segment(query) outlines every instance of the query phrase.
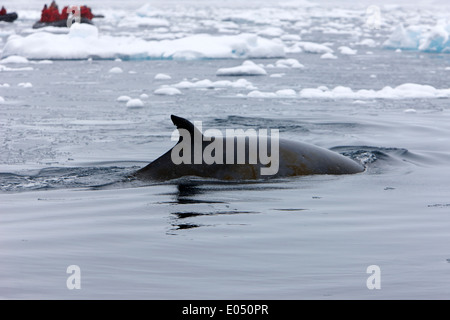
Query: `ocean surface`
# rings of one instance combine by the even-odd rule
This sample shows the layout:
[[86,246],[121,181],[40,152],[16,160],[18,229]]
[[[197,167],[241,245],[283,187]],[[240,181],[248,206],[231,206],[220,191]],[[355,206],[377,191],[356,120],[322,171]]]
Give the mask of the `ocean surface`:
[[[18,1],[19,20],[12,24],[0,23],[0,47],[3,53],[0,63],[0,289],[0,299],[450,299],[450,291],[450,53],[386,48],[383,43],[390,38],[399,21],[408,26],[435,26],[450,13],[447,6],[380,6],[382,21],[376,28],[367,24],[365,7],[345,8],[346,3],[294,2],[284,5],[268,1],[261,6],[240,7],[236,2],[182,2],[143,7],[144,1],[132,1],[126,8],[113,1],[84,1],[106,17],[95,21],[100,36],[127,37],[134,45],[137,38],[154,42],[166,51],[165,42],[200,34],[216,39],[223,35],[251,34],[283,47],[285,54],[277,58],[260,46],[256,57],[245,53],[222,58],[211,57],[206,49],[159,57],[111,52],[113,58],[102,58],[85,51],[87,58],[54,59],[64,48],[48,48],[38,60],[31,56],[37,51],[29,46],[17,53],[9,44],[15,36],[25,43],[27,37],[38,32],[65,37],[58,30],[38,31],[30,29],[43,3],[35,1],[33,6]],[[129,180],[129,175],[173,147],[171,113],[203,124],[203,129],[279,129],[281,138],[309,143],[334,150],[364,164],[367,170],[357,175],[321,175],[257,181],[226,182],[192,177],[163,182]],[[217,69],[239,66],[248,59],[268,72],[262,76],[216,76]],[[69,290],[67,267],[79,266],[81,288]],[[378,289],[368,289],[368,266],[379,266]],[[285,59],[296,59],[303,67],[282,66]],[[116,100],[123,95],[141,102],[133,104]],[[315,54],[305,42],[320,44]],[[7,9],[13,12],[15,1],[6,1]],[[323,56],[330,47],[334,58]],[[342,45],[356,51],[351,54]],[[172,89],[157,94],[158,89]]]

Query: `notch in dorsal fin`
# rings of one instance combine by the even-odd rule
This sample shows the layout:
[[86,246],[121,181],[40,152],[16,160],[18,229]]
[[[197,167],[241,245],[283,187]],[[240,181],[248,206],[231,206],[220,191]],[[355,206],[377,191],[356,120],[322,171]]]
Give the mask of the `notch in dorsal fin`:
[[188,131],[190,134],[193,142],[194,132],[196,132],[202,136],[203,136],[201,132],[189,121],[183,118],[173,115],[171,115],[171,119],[174,124],[177,128],[178,129],[184,129]]

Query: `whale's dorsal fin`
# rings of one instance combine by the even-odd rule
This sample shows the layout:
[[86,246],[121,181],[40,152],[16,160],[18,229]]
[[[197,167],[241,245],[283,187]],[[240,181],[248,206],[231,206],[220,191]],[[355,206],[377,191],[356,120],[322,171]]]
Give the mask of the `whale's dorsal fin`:
[[202,136],[202,134],[191,122],[186,119],[173,115],[171,115],[171,119],[174,124],[177,128],[178,129],[184,129],[188,131],[190,133],[192,141],[193,141],[194,136],[194,132],[196,132]]

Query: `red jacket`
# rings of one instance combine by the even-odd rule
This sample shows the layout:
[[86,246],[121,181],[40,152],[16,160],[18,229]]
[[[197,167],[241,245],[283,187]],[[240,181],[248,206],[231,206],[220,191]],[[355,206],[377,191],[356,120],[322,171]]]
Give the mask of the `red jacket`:
[[7,13],[6,9],[3,7],[2,7],[0,11],[0,15],[6,15]]

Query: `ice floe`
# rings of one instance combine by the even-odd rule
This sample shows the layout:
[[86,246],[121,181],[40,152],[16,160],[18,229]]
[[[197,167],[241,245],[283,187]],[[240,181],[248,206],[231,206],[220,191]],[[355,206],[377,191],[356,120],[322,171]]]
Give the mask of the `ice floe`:
[[256,98],[290,98],[319,99],[358,99],[358,101],[363,101],[369,99],[409,99],[432,98],[450,98],[450,88],[444,89],[437,89],[432,86],[412,83],[407,83],[394,87],[386,86],[380,90],[366,89],[354,90],[348,87],[342,86],[338,86],[332,89],[322,86],[315,88],[304,88],[297,93],[292,89],[285,89],[274,92],[265,92],[257,90],[253,90],[247,94],[247,97]]
[[241,66],[232,67],[226,68],[221,68],[217,70],[216,75],[219,76],[255,76],[266,75],[267,73],[265,69],[251,61],[248,60],[243,62]]
[[170,80],[171,78],[171,76],[166,74],[160,73],[159,73],[155,75],[154,78],[156,80]]
[[239,79],[235,81],[224,80],[216,81],[212,81],[208,79],[203,79],[205,80],[200,80],[192,82],[185,80],[171,86],[173,87],[182,89],[199,88],[241,88],[245,89],[252,90],[256,89],[251,82],[245,79]]
[[176,88],[168,86],[169,87],[162,87],[154,91],[154,94],[159,95],[167,95],[171,96],[176,95],[180,95],[182,94],[180,90]]
[[138,107],[142,107],[144,106],[144,102],[143,104],[142,100],[135,98],[136,99],[131,99],[126,103],[126,107],[132,107],[136,108]]
[[254,34],[222,35],[196,34],[173,40],[149,41],[133,36],[121,36],[99,35],[98,30],[95,26],[82,24],[83,27],[71,27],[68,34],[54,34],[46,32],[37,32],[26,36],[16,35],[11,35],[5,44],[2,55],[6,57],[14,55],[19,55],[28,59],[87,59],[91,57],[98,59],[113,59],[117,57],[129,59],[172,59],[187,60],[213,58],[280,58],[285,56],[284,46],[282,43],[261,37]]
[[340,46],[338,49],[342,55],[355,55],[357,52],[357,50],[352,49],[346,46]]

